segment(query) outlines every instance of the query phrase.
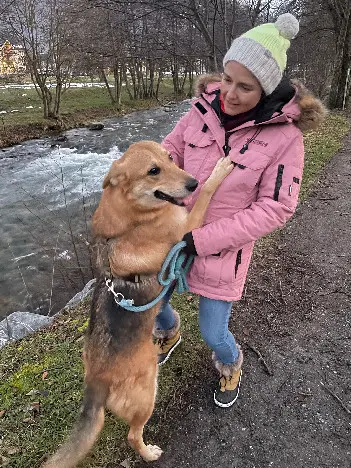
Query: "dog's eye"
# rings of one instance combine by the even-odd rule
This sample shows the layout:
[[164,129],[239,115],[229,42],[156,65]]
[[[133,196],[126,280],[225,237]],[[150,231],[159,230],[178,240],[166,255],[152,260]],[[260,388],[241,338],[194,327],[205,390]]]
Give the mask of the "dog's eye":
[[169,154],[169,159],[173,161],[173,158],[171,154]]
[[158,175],[160,172],[162,170],[158,167],[156,166],[152,168],[148,171],[148,175],[153,175],[151,176]]

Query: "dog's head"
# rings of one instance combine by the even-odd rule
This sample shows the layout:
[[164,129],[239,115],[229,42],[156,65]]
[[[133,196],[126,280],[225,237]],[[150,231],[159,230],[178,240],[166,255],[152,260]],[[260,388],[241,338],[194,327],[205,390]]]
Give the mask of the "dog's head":
[[116,188],[120,189],[125,195],[128,200],[134,201],[140,206],[152,208],[160,204],[169,202],[178,205],[182,205],[182,200],[197,188],[198,182],[186,172],[176,166],[168,152],[158,143],[151,141],[140,141],[140,142],[132,144],[119,160],[114,161],[110,169],[103,182],[103,188],[112,190]]

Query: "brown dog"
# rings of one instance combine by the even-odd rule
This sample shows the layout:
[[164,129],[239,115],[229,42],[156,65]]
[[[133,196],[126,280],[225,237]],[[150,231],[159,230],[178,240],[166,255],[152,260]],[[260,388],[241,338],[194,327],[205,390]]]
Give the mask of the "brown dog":
[[159,304],[144,312],[130,312],[119,306],[106,284],[106,277],[112,278],[114,291],[134,300],[135,305],[143,305],[152,301],[160,292],[162,288],[156,279],[168,251],[188,232],[201,225],[211,197],[221,182],[233,168],[228,157],[221,159],[201,190],[196,202],[189,214],[180,202],[198,187],[197,181],[174,164],[168,152],[155,142],[143,141],[132,145],[120,159],[114,162],[103,183],[104,191],[92,221],[93,231],[100,247],[97,260],[101,271],[104,267],[104,255],[108,260],[108,267],[97,283],[92,302],[83,358],[85,367],[85,394],[80,416],[69,440],[45,463],[44,468],[73,468],[91,448],[104,424],[104,412],[105,406],[129,424],[128,442],[147,461],[157,460],[163,451],[159,447],[145,444],[143,440],[143,428],[153,412],[156,393],[157,377],[157,351],[152,340],[152,331],[155,317],[159,310]]

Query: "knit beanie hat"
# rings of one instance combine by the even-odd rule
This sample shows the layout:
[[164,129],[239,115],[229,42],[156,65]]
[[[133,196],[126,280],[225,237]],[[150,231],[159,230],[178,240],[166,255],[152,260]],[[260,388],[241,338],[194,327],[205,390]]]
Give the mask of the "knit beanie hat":
[[281,81],[283,73],[286,67],[287,59],[286,53],[290,45],[290,40],[296,36],[299,30],[299,22],[291,13],[286,13],[279,16],[275,23],[269,23],[258,26],[248,31],[241,36],[234,40],[223,61],[223,67],[229,61],[237,61],[248,69],[257,79],[260,83],[266,95],[271,94]]

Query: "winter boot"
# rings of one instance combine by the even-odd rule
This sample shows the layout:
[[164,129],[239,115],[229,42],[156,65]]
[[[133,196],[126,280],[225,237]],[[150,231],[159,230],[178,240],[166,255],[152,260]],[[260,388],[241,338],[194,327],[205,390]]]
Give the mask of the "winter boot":
[[158,349],[158,364],[161,365],[165,363],[169,358],[174,350],[179,345],[181,341],[180,326],[180,316],[175,310],[174,312],[176,320],[175,325],[171,329],[165,330],[154,328],[153,335],[156,340],[156,345]]
[[214,393],[214,401],[217,406],[222,407],[229,407],[233,405],[239,396],[239,392],[242,372],[241,370],[243,359],[243,355],[240,347],[238,345],[239,355],[236,361],[232,364],[227,365],[218,360],[214,352],[212,356],[214,364],[220,375],[218,387]]

